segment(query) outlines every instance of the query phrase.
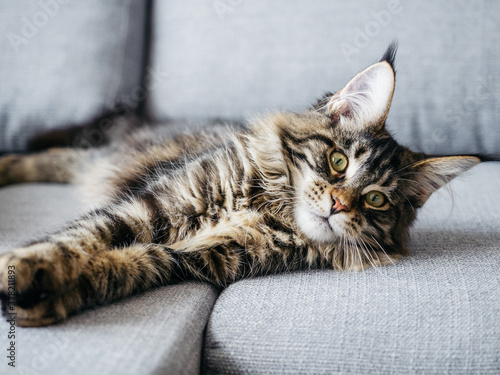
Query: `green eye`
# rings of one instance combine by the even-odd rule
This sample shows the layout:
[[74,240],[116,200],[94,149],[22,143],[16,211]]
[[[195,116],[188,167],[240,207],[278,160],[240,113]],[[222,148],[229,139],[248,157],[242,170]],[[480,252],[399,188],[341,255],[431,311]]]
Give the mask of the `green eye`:
[[384,194],[379,191],[371,191],[365,195],[365,201],[369,204],[374,207],[380,207],[384,205],[386,201]]
[[348,164],[348,160],[346,156],[339,152],[333,152],[330,156],[330,163],[332,168],[337,172],[342,172],[346,170]]

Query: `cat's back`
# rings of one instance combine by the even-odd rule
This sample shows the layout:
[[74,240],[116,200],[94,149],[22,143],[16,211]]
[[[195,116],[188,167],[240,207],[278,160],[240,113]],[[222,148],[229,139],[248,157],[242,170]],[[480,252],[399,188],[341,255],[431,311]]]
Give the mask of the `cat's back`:
[[155,152],[175,151],[180,155],[185,156],[192,155],[222,146],[230,140],[231,135],[247,129],[247,126],[241,123],[217,121],[189,121],[179,121],[155,124],[144,124],[143,126],[121,134],[113,139],[107,151],[109,153],[116,153],[122,155],[132,155],[135,153],[147,153],[153,157]]
[[88,200],[99,204],[142,188],[155,177],[167,174],[185,167],[187,163],[204,155],[211,154],[231,143],[236,135],[248,128],[244,125],[239,123],[182,121],[164,124],[152,125],[145,124],[138,128],[119,134],[111,142],[109,146],[96,151],[95,157],[91,158],[83,170],[79,182],[84,188],[84,193]]

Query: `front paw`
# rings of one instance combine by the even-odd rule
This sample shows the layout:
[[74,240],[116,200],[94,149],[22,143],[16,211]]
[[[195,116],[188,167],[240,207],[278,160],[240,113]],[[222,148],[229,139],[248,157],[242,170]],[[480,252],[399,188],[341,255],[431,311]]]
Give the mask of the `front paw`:
[[69,280],[62,264],[63,259],[58,259],[56,246],[49,243],[41,243],[4,254],[0,258],[0,297],[3,315],[9,318],[15,317],[18,326],[44,326],[65,319],[68,314],[68,308],[65,302],[67,298],[65,294],[71,287],[73,283]]

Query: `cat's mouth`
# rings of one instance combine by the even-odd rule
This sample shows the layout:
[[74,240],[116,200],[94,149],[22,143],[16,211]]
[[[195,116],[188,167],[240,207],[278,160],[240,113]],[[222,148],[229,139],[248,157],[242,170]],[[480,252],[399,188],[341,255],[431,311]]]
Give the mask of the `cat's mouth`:
[[321,222],[325,224],[332,230],[334,229],[332,228],[329,222],[329,217],[325,217],[317,214],[313,212],[314,217],[320,221]]
[[324,216],[304,204],[297,206],[295,213],[295,219],[301,230],[304,234],[312,240],[322,243],[330,243],[339,238],[339,231],[334,229],[335,220],[328,216]]
[[313,212],[311,212],[314,218],[320,223],[324,226],[328,228],[328,230],[332,232],[333,233],[335,233],[335,231],[330,222],[330,217],[332,216],[325,217]]
[[325,230],[337,237],[343,232],[344,225],[345,221],[345,217],[341,215],[337,215],[323,216],[314,212],[311,212],[312,216],[316,219],[317,222],[321,223],[321,227]]

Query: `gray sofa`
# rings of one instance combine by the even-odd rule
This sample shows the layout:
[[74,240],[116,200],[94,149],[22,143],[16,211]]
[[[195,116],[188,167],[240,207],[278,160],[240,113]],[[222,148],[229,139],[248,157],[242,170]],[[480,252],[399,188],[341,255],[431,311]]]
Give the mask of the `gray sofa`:
[[[128,108],[154,122],[196,122],[218,118],[237,120],[273,109],[302,110],[325,91],[339,89],[350,77],[379,58],[392,39],[399,39],[396,92],[387,125],[398,140],[414,149],[438,154],[483,153],[500,158],[500,3],[486,0],[460,1],[306,1],[225,0],[185,1],[95,0],[25,0],[0,3],[0,152],[24,152],[29,138],[40,130],[84,123],[101,114]],[[5,354],[10,345],[8,323],[0,321],[1,374],[350,374],[500,374],[500,163],[487,161],[430,198],[412,231],[412,254],[395,265],[361,272],[308,271],[242,280],[221,291],[208,284],[193,282],[159,288],[108,306],[84,312],[55,327],[15,329],[15,367],[10,367]],[[75,187],[49,184],[29,184],[0,188],[0,251],[4,252],[55,229],[86,210]],[[101,126],[81,136],[91,142],[106,136],[108,128]]]

